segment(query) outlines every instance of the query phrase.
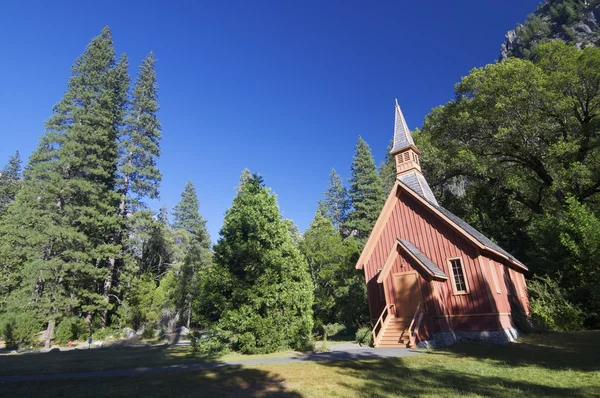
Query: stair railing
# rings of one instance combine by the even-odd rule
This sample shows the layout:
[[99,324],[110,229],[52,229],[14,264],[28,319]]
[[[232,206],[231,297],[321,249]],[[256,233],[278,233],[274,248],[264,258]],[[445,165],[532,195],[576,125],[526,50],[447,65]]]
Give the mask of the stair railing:
[[410,324],[408,329],[409,335],[409,347],[416,347],[416,342],[418,331],[420,327],[424,313],[420,310],[423,303],[421,300],[418,305]]
[[386,322],[389,319],[390,313],[395,313],[395,304],[387,304],[384,308],[381,314],[372,331],[373,340],[373,344],[376,348],[378,346],[380,338]]

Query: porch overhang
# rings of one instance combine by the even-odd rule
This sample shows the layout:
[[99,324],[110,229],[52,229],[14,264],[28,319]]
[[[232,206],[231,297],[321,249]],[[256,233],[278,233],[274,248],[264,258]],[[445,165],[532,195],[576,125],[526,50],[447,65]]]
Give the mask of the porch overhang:
[[401,250],[414,260],[415,262],[425,274],[429,280],[444,281],[448,279],[447,275],[418,249],[408,241],[397,238],[395,243],[389,253],[384,266],[378,276],[377,283],[383,283],[391,270],[396,259],[400,255],[399,250]]

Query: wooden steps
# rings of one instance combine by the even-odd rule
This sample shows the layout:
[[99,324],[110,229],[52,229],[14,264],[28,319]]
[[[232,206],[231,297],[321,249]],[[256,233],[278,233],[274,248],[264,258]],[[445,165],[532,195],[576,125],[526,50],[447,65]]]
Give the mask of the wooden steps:
[[408,347],[410,340],[408,330],[410,324],[410,320],[398,318],[391,316],[385,323],[384,328],[381,332],[381,335],[377,344],[376,347]]

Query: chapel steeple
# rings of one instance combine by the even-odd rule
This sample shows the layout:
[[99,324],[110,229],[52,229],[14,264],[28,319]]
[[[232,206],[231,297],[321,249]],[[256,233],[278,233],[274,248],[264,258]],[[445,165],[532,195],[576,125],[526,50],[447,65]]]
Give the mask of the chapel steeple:
[[399,180],[428,201],[438,206],[438,204],[425,178],[422,173],[419,159],[420,151],[415,145],[411,134],[397,100],[396,99],[395,112],[395,124],[393,146],[390,154],[395,157],[397,179]]

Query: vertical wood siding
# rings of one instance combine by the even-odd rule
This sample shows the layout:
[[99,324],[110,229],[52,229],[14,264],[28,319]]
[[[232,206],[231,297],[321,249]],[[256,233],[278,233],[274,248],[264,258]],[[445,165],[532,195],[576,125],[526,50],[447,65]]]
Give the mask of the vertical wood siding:
[[[365,266],[365,276],[368,283],[368,295],[372,319],[377,320],[385,304],[380,299],[376,279],[397,239],[404,239],[412,243],[448,275],[449,280],[445,282],[428,282],[421,273],[419,281],[427,311],[431,315],[472,315],[510,312],[510,302],[507,294],[512,288],[518,292],[512,297],[524,305],[528,304],[526,294],[524,298],[520,292],[525,288],[520,274],[502,264],[482,255],[468,240],[448,226],[423,206],[408,195],[400,192],[396,203]],[[421,272],[420,267],[401,250],[384,284],[388,301],[393,302],[393,274],[414,270]],[[448,258],[460,258],[464,268],[464,272],[469,288],[468,294],[454,294],[451,283],[452,274],[449,268]],[[496,291],[495,280],[499,283],[500,295]]]

